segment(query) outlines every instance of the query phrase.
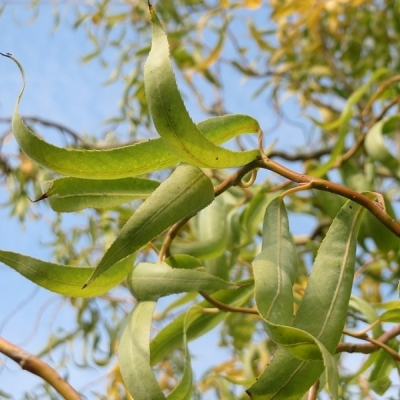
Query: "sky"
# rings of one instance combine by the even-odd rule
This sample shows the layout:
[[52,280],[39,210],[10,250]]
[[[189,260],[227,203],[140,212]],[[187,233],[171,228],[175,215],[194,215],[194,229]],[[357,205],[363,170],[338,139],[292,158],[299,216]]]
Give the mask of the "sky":
[[[0,19],[0,52],[13,54],[25,68],[27,85],[20,109],[21,115],[32,115],[56,121],[72,128],[76,131],[95,134],[104,130],[103,120],[118,113],[118,102],[121,86],[102,86],[109,74],[95,62],[83,65],[80,58],[92,49],[81,30],[73,31],[70,27],[73,21],[72,10],[67,4],[60,9],[63,15],[61,24],[56,31],[52,30],[53,23],[52,10],[49,2],[42,6],[36,21],[29,23],[31,16],[22,2],[16,2],[13,6],[7,7]],[[55,331],[65,328],[75,319],[73,313],[63,306],[62,298],[34,285],[1,263],[0,268],[0,335],[34,354],[44,347],[49,329]],[[0,249],[18,252],[45,260],[50,260],[50,249],[44,245],[51,236],[45,215],[53,211],[43,202],[30,205],[30,211],[40,210],[42,220],[27,220],[24,227],[9,216],[9,209],[0,208]],[[21,76],[15,64],[7,58],[0,58],[0,117],[10,117],[21,86]],[[40,379],[22,369],[13,362],[0,358],[6,364],[5,368],[0,367],[0,388],[17,400],[28,387],[33,389]],[[198,376],[214,362],[216,356],[229,358],[224,349],[214,349],[208,352],[203,350],[209,347],[209,338],[205,337],[191,344],[194,367]],[[99,372],[95,369],[83,372],[71,368],[69,382],[79,390],[92,380],[99,378]],[[243,105],[237,104],[245,85],[236,85],[230,106],[233,111],[245,112]],[[18,148],[12,139],[3,150],[8,154],[17,154]],[[0,191],[0,203],[5,201],[7,194]],[[57,365],[56,351],[52,362]],[[193,109],[194,118],[200,118]],[[213,340],[219,340],[215,332]],[[65,369],[60,369],[60,374],[65,373]]]
[[[103,119],[117,114],[121,87],[117,85],[107,86],[102,85],[109,73],[95,62],[83,65],[80,58],[92,49],[82,30],[72,31],[73,16],[72,9],[67,1],[61,9],[62,15],[60,27],[54,32],[51,2],[46,2],[41,6],[39,15],[33,23],[28,23],[32,16],[25,7],[26,1],[15,1],[12,6],[7,7],[0,19],[0,52],[13,54],[24,66],[27,82],[26,90],[21,105],[21,114],[38,116],[56,121],[72,128],[78,132],[95,134],[104,130]],[[0,264],[0,335],[32,353],[42,350],[50,329],[62,329],[64,324],[69,324],[74,317],[68,307],[64,307],[62,298],[37,287],[4,265]],[[27,220],[24,227],[9,216],[9,210],[0,206],[0,249],[15,251],[45,260],[50,259],[50,249],[44,245],[51,236],[45,215],[52,212],[45,203],[31,204],[31,211],[39,210],[43,216],[41,220]],[[242,100],[249,98],[253,89],[250,83],[239,81],[233,75],[226,78],[239,83],[227,87],[230,111],[251,114],[258,118],[265,132],[274,125],[277,119],[268,103],[262,110],[255,110],[251,103]],[[0,117],[10,117],[21,86],[21,76],[15,64],[7,58],[0,58]],[[13,398],[18,399],[24,390],[38,383],[40,379],[22,370],[13,362],[0,358],[0,389],[12,394]],[[222,349],[205,352],[210,340],[206,337],[192,343],[190,347],[194,355],[195,371],[203,371],[215,361],[216,354],[222,359],[228,355]],[[275,131],[267,136],[270,142],[277,140],[280,148],[288,150],[304,140],[302,130],[283,121]],[[70,383],[79,390],[89,381],[98,378],[99,374],[95,369],[84,372],[71,369]],[[299,219],[292,221],[292,231],[296,234],[303,234],[312,229],[309,219]],[[301,119],[300,111],[295,102],[289,99],[285,104],[285,110],[292,120]],[[13,140],[5,148],[6,154],[17,154],[18,150]],[[194,106],[189,110],[195,119],[201,118]],[[0,202],[4,202],[7,197],[5,192],[0,190]],[[38,320],[38,309],[42,316]],[[57,364],[57,354],[53,360]],[[6,367],[1,366],[5,360]]]

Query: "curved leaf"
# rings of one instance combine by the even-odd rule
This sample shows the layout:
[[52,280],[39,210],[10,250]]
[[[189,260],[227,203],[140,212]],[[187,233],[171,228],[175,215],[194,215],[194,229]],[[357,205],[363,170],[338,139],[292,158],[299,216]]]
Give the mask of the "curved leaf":
[[194,232],[196,241],[189,243],[174,241],[171,246],[171,254],[187,254],[197,258],[205,259],[218,257],[220,255],[226,250],[228,237],[226,218],[226,205],[223,199],[223,196],[218,196],[209,207],[202,210],[196,215]]
[[265,320],[274,324],[291,325],[293,317],[293,285],[296,278],[298,265],[297,253],[289,229],[289,224],[287,214],[282,197],[277,197],[269,203],[265,213],[263,235],[262,248],[261,253],[257,256],[253,262],[253,271],[255,282],[255,298],[258,310]]
[[[151,352],[151,364],[154,365],[175,349],[181,347],[183,344],[181,332],[184,324],[184,315],[180,315],[160,331],[155,337],[150,344]],[[188,340],[193,340],[214,328],[226,318],[226,313],[222,312],[216,313],[204,313],[194,316],[194,319],[187,331]],[[241,306],[247,302],[253,291],[253,287],[250,285],[234,290],[223,290],[213,294],[213,298],[223,303],[235,306]],[[203,301],[197,304],[203,308],[215,307],[206,301]]]
[[[106,150],[81,150],[61,148],[48,143],[37,136],[26,126],[19,113],[19,106],[25,87],[25,76],[21,64],[11,56],[7,56],[16,63],[21,72],[23,80],[23,86],[16,102],[12,118],[12,128],[19,145],[26,155],[44,167],[60,174],[73,177],[92,179],[115,179],[138,175],[174,166],[181,161],[165,144],[161,138],[145,141],[132,145]],[[254,118],[244,115],[228,115],[220,117],[211,118],[198,124],[198,128],[202,131],[209,141],[216,144],[220,144],[238,135],[248,133],[258,133],[259,125]]]
[[128,390],[135,399],[146,400],[162,400],[166,399],[175,400],[190,400],[192,396],[193,387],[192,383],[193,379],[190,363],[190,356],[187,344],[187,332],[192,322],[196,319],[196,315],[202,313],[203,309],[198,306],[193,306],[185,313],[183,328],[180,333],[184,344],[186,356],[186,362],[183,375],[181,380],[171,393],[166,397],[159,387],[150,363],[150,331],[153,313],[156,305],[156,301],[144,301],[138,303],[132,312],[128,315],[128,322],[122,335],[119,345],[118,351],[121,373]]
[[94,283],[88,288],[82,291],[82,286],[92,274],[95,269],[94,267],[88,267],[68,266],[51,263],[40,260],[14,252],[0,250],[0,261],[12,268],[31,281],[44,288],[63,295],[77,297],[93,297],[103,295],[122,281],[126,276],[132,267],[133,261],[132,257],[126,258],[120,262],[115,264]]
[[258,154],[258,150],[236,152],[219,147],[210,142],[199,128],[195,125],[187,111],[177,86],[169,56],[169,47],[167,37],[155,12],[154,8],[150,5],[150,11],[152,23],[152,47],[144,68],[144,76],[146,95],[153,121],[157,131],[164,140],[167,146],[182,160],[199,167],[216,168],[223,168],[241,166],[254,160]]
[[365,148],[370,157],[374,160],[378,161],[390,170],[395,176],[400,177],[400,161],[390,153],[384,141],[383,135],[387,134],[388,135],[396,131],[400,121],[400,115],[394,115],[386,118],[375,123],[368,132],[365,138]]
[[211,203],[214,198],[214,190],[211,181],[199,168],[185,164],[181,164],[166,181],[161,184],[139,208],[124,226],[119,235],[104,255],[93,274],[86,285],[90,283],[115,263],[134,252],[154,238],[174,223],[197,212]]
[[383,75],[387,73],[387,68],[378,68],[372,75],[369,81],[356,90],[348,99],[339,118],[337,120],[327,124],[322,125],[322,129],[329,130],[339,128],[339,134],[334,148],[331,153],[329,160],[324,164],[309,173],[309,175],[320,177],[327,173],[334,164],[344,149],[346,137],[349,131],[349,124],[353,114],[352,110],[355,104],[357,104],[376,80]]
[[165,400],[165,396],[160,388],[150,365],[150,354],[149,346],[152,317],[156,305],[156,301],[145,301],[137,304],[132,312],[127,317],[128,322],[122,334],[118,349],[118,355],[122,377],[130,393],[134,398],[142,400]]
[[52,209],[57,212],[69,212],[78,211],[87,208],[111,208],[133,200],[146,198],[159,186],[159,182],[152,180],[140,178],[125,178],[113,180],[96,180],[65,177],[50,181],[45,181],[40,184],[44,193],[37,201],[47,199]]
[[[295,357],[287,351],[288,338],[283,340],[285,347],[279,350],[270,364],[260,376],[255,384],[247,390],[253,399],[298,399],[310,388],[319,377],[325,368],[329,389],[333,397],[337,399],[337,388],[338,384],[337,371],[334,360],[332,356],[340,339],[345,322],[354,274],[355,255],[357,240],[357,235],[364,209],[349,200],[338,213],[321,245],[314,263],[307,287],[298,311],[292,325],[295,328],[311,335],[320,351],[323,361],[313,360],[303,361]],[[278,299],[281,294],[283,300],[289,296],[289,288],[281,283],[286,282],[282,278],[276,289],[276,297],[272,296],[272,305],[256,303],[262,313],[274,316],[276,321],[280,321],[280,312],[287,319],[287,309],[280,311],[280,305]],[[266,217],[266,222],[271,221],[276,224],[264,225],[264,232],[275,232],[275,229],[280,229],[272,215],[271,219]],[[280,254],[271,252],[267,265],[275,260],[286,262],[286,258],[276,258]],[[280,327],[272,333],[275,339],[285,330],[289,331],[291,327]],[[262,292],[263,285],[268,289],[268,282],[256,282],[256,288]],[[313,346],[306,357],[300,353],[295,355],[309,359],[317,348]],[[273,263],[271,269],[278,276],[284,273],[277,271],[279,264],[274,268]],[[268,242],[262,247],[267,249],[269,240],[273,243],[274,237],[270,239],[263,237]],[[290,266],[286,263],[280,267],[286,272]],[[265,294],[259,294],[258,301],[267,298]],[[289,301],[286,300],[287,308],[289,308]],[[307,348],[300,348],[307,353]],[[278,337],[278,342],[283,339]]]
[[157,298],[176,293],[199,291],[213,291],[227,289],[235,289],[237,286],[205,272],[187,269],[173,268],[165,263],[138,263],[132,270],[128,277],[128,286],[132,294],[137,300],[142,301]]

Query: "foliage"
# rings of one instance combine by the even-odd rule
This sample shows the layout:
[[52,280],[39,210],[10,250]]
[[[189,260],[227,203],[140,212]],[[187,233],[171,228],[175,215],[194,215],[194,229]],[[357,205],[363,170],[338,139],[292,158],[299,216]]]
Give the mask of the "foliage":
[[[98,59],[105,63],[104,47],[114,47],[120,58],[110,80],[125,80],[121,114],[107,123],[116,124],[129,120],[133,135],[151,129],[150,116],[160,138],[107,149],[89,149],[83,138],[81,148],[65,149],[45,142],[26,125],[18,110],[24,87],[18,99],[12,119],[12,131],[24,155],[19,169],[2,160],[4,174],[25,192],[29,183],[39,192],[38,179],[45,179],[37,201],[47,199],[54,212],[74,212],[93,207],[85,230],[55,231],[54,253],[58,262],[50,263],[7,251],[0,251],[0,261],[42,287],[71,298],[71,305],[77,309],[78,328],[68,337],[61,337],[40,355],[81,335],[99,340],[102,328],[107,331],[110,350],[103,360],[97,358],[95,343],[89,352],[94,361],[110,368],[107,398],[191,399],[213,389],[218,398],[297,399],[308,393],[309,400],[324,392],[334,399],[350,399],[355,390],[362,398],[373,392],[383,396],[391,385],[391,373],[398,363],[399,301],[389,298],[398,285],[400,225],[395,218],[400,166],[390,141],[396,140],[399,119],[398,56],[394,48],[399,36],[399,7],[397,2],[347,0],[319,2],[313,1],[221,1],[217,4],[193,0],[176,3],[166,1],[156,5],[162,24],[150,5],[150,21],[145,3],[101,1],[91,13],[77,6],[76,29],[85,26],[95,49],[84,60]],[[279,114],[284,112],[281,95],[294,94],[317,133],[310,133],[307,144],[292,154],[263,146],[262,124],[251,116],[226,113],[223,78],[224,67],[258,83],[254,98],[266,97],[273,100]],[[211,331],[221,325],[221,343],[232,351],[231,361],[216,364],[198,383],[193,380],[188,342]],[[171,57],[187,92],[192,94],[207,119],[197,124],[192,121],[176,82]],[[312,216],[316,229],[305,238],[293,235],[288,227],[291,216]],[[362,366],[349,371],[338,355],[343,351],[367,354]],[[122,301],[109,291],[118,284],[129,289],[135,300],[127,301],[130,312],[116,312]],[[243,146],[238,136],[246,133],[258,136],[258,147]],[[9,194],[14,213],[23,218],[26,208],[17,209],[22,197],[15,193]],[[153,312],[161,297],[176,294],[160,314]],[[252,13],[270,13],[270,27],[256,18],[244,19]],[[214,104],[205,104],[202,94],[211,89],[217,93]],[[97,311],[91,297],[103,295],[107,306]],[[90,237],[92,245],[82,248],[77,243],[84,234]],[[145,42],[133,40],[129,21],[135,21],[134,35],[143,35]],[[120,369],[114,365],[117,340]],[[365,343],[350,343],[348,337],[361,338]],[[242,42],[236,24],[248,35]],[[150,328],[156,323],[161,329],[153,336]],[[2,54],[14,60],[24,76],[22,66],[10,54]],[[114,318],[111,323],[106,317],[110,310]],[[162,178],[154,172],[166,169]],[[277,157],[285,160],[285,165],[276,162]],[[145,200],[138,207],[136,199]],[[228,147],[219,146],[230,140]]]

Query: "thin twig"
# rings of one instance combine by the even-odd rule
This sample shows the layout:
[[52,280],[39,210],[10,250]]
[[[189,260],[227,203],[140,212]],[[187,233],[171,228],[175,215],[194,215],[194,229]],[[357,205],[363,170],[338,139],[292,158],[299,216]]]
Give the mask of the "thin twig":
[[320,383],[319,378],[310,389],[309,389],[307,397],[307,400],[316,400],[317,398],[318,391]]
[[[384,344],[393,338],[400,334],[400,323],[390,330],[381,335],[379,338],[374,340],[374,343],[353,343],[345,342],[339,343],[336,349],[336,353],[343,352],[352,353],[356,353],[369,354],[380,349],[377,343]],[[365,338],[360,338],[365,340]]]
[[253,308],[235,307],[221,302],[213,298],[205,292],[203,291],[199,291],[200,295],[206,300],[210,303],[215,306],[222,311],[231,312],[236,312],[252,314],[259,315],[259,313],[257,309]]
[[82,397],[70,386],[68,382],[64,379],[51,367],[45,362],[6,340],[0,337],[0,352],[2,353],[20,365],[22,369],[26,370],[40,377],[50,384],[65,400],[82,400]]

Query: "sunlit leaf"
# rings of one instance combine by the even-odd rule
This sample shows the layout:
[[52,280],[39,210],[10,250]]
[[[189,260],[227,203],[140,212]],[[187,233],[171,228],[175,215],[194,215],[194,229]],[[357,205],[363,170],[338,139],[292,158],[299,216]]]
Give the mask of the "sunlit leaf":
[[137,178],[125,178],[114,180],[94,180],[64,177],[51,181],[45,181],[40,184],[44,193],[38,200],[47,199],[52,209],[58,212],[67,212],[78,211],[87,208],[111,208],[136,199],[145,199],[159,186],[159,182],[147,179]]
[[104,255],[87,284],[91,282],[118,261],[131,254],[157,236],[174,223],[197,212],[211,203],[214,198],[214,190],[211,181],[200,169],[186,164],[181,164],[167,180],[163,182],[139,208],[124,226],[119,235]]
[[339,128],[339,131],[335,146],[331,153],[329,160],[315,170],[309,172],[310,175],[320,177],[324,175],[334,164],[343,151],[346,137],[349,132],[349,125],[351,118],[353,115],[353,108],[355,104],[357,104],[374,82],[380,77],[387,72],[387,68],[381,68],[374,72],[368,82],[356,90],[349,98],[340,116],[337,120],[327,124],[322,124],[322,129],[329,130]]
[[[25,124],[19,114],[19,105],[24,91],[25,83],[24,72],[20,63],[10,56],[15,61],[21,72],[23,79],[23,87],[16,103],[12,119],[12,128],[19,145],[28,156],[42,166],[53,171],[67,176],[92,179],[115,179],[138,175],[174,166],[184,158],[175,155],[160,138],[141,142],[133,145],[107,150],[81,150],[60,148],[46,142],[34,134]],[[199,124],[197,129],[204,133],[206,137],[205,141],[213,143],[220,144],[242,133],[258,133],[259,125],[253,118],[242,115],[229,115],[210,119]]]
[[[247,390],[253,399],[298,399],[310,388],[319,377],[325,368],[329,390],[333,398],[337,398],[338,377],[335,362],[332,356],[340,339],[346,318],[348,305],[353,281],[357,235],[363,212],[363,208],[349,200],[338,213],[321,245],[314,263],[306,290],[292,326],[309,334],[316,339],[316,344],[320,343],[321,357],[325,361],[302,361],[293,357],[287,350],[279,350],[270,364],[254,384]],[[272,313],[278,322],[280,317],[278,312],[280,304],[277,300],[282,293],[282,283],[278,280],[275,300],[277,305],[262,304],[263,313]],[[270,258],[274,257],[277,263],[275,268],[278,278],[282,273],[278,268],[285,270],[291,266],[281,267],[280,262],[286,258],[277,258],[280,253],[279,241],[275,253],[271,251]],[[277,224],[279,220],[271,215],[271,225],[264,225],[264,232],[268,233],[275,232],[281,225]],[[268,282],[261,281],[258,291],[262,291],[263,284],[268,289]],[[270,239],[266,239],[264,246],[273,241],[274,236]],[[288,289],[285,289],[283,296],[289,296]],[[266,214],[266,222],[269,223],[268,208]]]
[[66,296],[89,297],[94,297],[104,294],[114,287],[123,280],[131,269],[133,264],[133,258],[129,257],[115,264],[92,285],[88,288],[82,289],[83,285],[92,274],[95,269],[94,267],[85,267],[62,265],[47,262],[17,253],[13,252],[0,250],[0,262],[4,263],[18,272],[26,278],[40,286],[49,290]]
[[365,139],[365,148],[370,157],[374,160],[379,162],[389,169],[396,177],[400,177],[400,163],[397,157],[392,154],[384,140],[384,135],[390,135],[397,131],[400,120],[400,115],[395,115],[381,120],[374,124],[368,132]]
[[137,300],[142,301],[156,298],[176,293],[199,291],[212,291],[238,288],[233,284],[225,281],[208,273],[189,269],[173,268],[165,263],[139,263],[134,267],[129,275],[128,280],[129,288],[132,294]]
[[157,131],[171,150],[175,154],[182,160],[196,166],[211,168],[223,168],[239,166],[249,163],[257,157],[259,150],[236,152],[219,147],[210,142],[193,122],[186,109],[176,83],[169,56],[169,47],[167,38],[155,13],[154,8],[150,7],[153,31],[152,47],[144,69],[145,88],[150,111]]

